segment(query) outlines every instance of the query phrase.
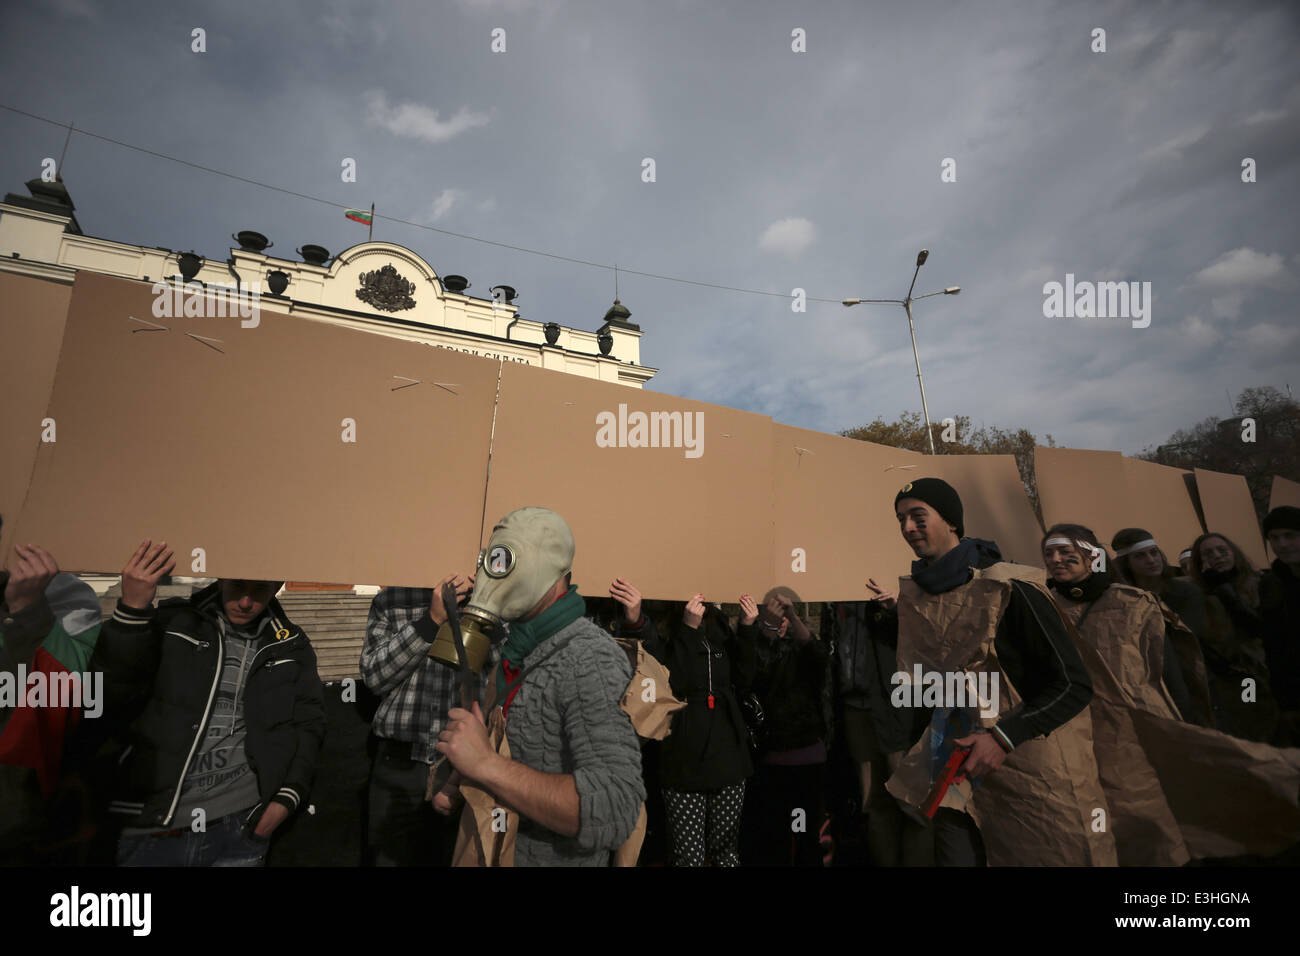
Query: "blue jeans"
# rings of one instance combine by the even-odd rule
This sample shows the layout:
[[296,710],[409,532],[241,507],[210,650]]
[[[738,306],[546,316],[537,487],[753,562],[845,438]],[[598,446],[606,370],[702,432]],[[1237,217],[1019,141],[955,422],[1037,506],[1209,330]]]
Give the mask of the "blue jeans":
[[209,823],[205,832],[194,832],[187,829],[180,833],[124,835],[119,840],[116,865],[136,867],[165,866],[171,867],[192,866],[264,867],[271,838],[257,836],[242,824],[249,811],[229,814]]

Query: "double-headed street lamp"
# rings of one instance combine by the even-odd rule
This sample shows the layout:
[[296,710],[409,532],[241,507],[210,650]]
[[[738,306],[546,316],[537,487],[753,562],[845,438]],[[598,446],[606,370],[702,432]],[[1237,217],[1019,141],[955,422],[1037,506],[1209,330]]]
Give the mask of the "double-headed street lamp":
[[902,300],[848,298],[842,300],[842,304],[847,307],[865,303],[890,303],[903,305],[907,315],[911,336],[918,381],[920,386],[929,452],[932,456],[935,452],[928,409],[917,349],[911,307],[911,302],[937,295],[954,295],[960,292],[959,285],[913,298],[912,294],[920,267],[925,263],[928,257],[928,250],[923,249],[918,254],[913,279],[906,298]]

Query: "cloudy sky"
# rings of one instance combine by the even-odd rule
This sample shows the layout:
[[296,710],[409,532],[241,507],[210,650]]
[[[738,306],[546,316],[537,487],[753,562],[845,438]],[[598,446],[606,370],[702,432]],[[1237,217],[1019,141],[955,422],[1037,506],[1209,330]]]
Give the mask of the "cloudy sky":
[[[761,295],[623,273],[620,296],[644,331],[641,361],[661,369],[651,388],[770,415],[782,422],[831,432],[921,407],[904,313],[898,306],[841,307],[842,297],[902,298],[920,248],[931,250],[916,294],[960,284],[962,293],[916,304],[917,336],[932,418],[964,413],[979,423],[1028,428],[1068,446],[1139,451],[1208,416],[1228,413],[1228,396],[1252,385],[1300,386],[1300,65],[1300,7],[1291,2],[890,3],[489,0],[450,2],[105,3],[58,0],[0,11],[0,103],[135,145],[327,200],[331,206],[242,183],[75,134],[62,170],[87,234],[226,258],[232,231],[258,229],[284,252],[311,241],[336,252],[365,238],[340,208],[376,204],[378,214],[622,269],[775,294]],[[375,236],[411,247],[442,273],[466,274],[478,295],[501,282],[517,287],[524,316],[594,330],[614,296],[613,270],[520,252],[377,219]],[[1129,318],[1045,318],[1043,283],[1067,279],[1151,283],[1150,327],[1136,329]],[[64,130],[0,109],[0,190],[16,191],[63,147]],[[341,182],[343,158],[357,160],[357,182]],[[1242,182],[1242,159],[1256,161],[1257,182]],[[791,311],[793,289],[806,290],[807,311]],[[206,53],[191,51],[193,29],[206,31]],[[1105,52],[1094,52],[1096,28],[1105,29]],[[642,181],[645,159],[654,160],[654,182]],[[951,158],[956,181],[940,177]]]

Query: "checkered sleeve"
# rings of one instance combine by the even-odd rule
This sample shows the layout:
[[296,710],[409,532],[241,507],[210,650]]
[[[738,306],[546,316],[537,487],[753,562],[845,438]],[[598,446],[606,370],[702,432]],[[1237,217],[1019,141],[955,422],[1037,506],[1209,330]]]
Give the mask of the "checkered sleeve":
[[371,605],[360,663],[361,674],[368,688],[377,695],[386,696],[396,689],[416,671],[427,657],[433,632],[428,628],[419,626],[424,615],[415,616],[419,605],[420,589],[388,588],[376,595]]

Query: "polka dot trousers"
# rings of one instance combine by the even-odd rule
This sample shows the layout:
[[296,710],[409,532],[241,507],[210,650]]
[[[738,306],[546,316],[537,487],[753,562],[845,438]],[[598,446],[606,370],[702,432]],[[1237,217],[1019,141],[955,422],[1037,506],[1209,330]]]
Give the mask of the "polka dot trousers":
[[663,794],[667,819],[670,865],[677,867],[702,867],[708,859],[716,867],[738,867],[740,863],[737,847],[745,787],[745,781],[711,791],[680,791],[664,788]]

